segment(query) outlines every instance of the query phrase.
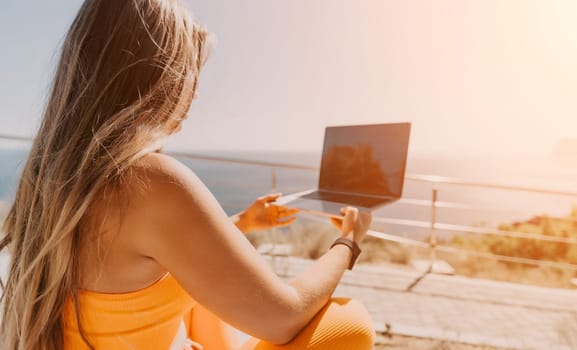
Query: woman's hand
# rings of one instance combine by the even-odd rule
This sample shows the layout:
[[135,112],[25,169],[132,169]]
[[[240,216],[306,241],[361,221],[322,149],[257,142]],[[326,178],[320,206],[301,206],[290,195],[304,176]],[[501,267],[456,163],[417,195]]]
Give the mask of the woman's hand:
[[260,197],[248,207],[246,209],[232,217],[234,223],[244,233],[269,229],[275,227],[280,227],[289,225],[297,219],[293,216],[300,210],[288,208],[281,206],[274,205],[273,202],[281,196],[280,192]]
[[354,241],[358,244],[362,241],[370,227],[372,221],[372,217],[371,213],[364,212],[360,212],[357,208],[349,206],[341,209],[342,218],[331,217],[330,219],[331,223],[341,231],[341,235]]

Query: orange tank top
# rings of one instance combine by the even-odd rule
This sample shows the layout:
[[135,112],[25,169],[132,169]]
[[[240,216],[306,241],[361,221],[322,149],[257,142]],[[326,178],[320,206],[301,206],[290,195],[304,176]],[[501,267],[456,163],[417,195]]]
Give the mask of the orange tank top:
[[[153,350],[165,349],[170,350],[199,349],[203,347],[188,338],[190,327],[191,311],[196,303],[169,273],[150,286],[134,292],[111,294],[82,290],[79,295],[79,299],[82,323],[84,333],[89,342],[97,349],[109,349],[122,350],[126,349]],[[64,311],[64,336],[65,350],[76,350],[89,349],[83,340],[78,329],[76,314],[73,303],[69,300]]]

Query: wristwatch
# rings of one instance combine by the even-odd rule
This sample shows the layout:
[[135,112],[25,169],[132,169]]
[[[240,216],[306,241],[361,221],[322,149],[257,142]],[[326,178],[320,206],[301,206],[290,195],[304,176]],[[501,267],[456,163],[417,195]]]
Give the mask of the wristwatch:
[[330,248],[334,247],[336,245],[341,244],[345,245],[350,248],[352,252],[352,255],[348,268],[351,271],[358,257],[361,252],[361,250],[357,244],[357,243],[350,239],[342,237],[341,237],[336,240],[333,243]]

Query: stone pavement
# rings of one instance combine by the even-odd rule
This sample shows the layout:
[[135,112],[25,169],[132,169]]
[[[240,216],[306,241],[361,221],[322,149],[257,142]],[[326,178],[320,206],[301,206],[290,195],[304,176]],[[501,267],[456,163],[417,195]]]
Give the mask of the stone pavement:
[[[413,269],[388,265],[379,266],[357,265],[353,271],[346,271],[333,296],[353,297],[363,302],[371,314],[378,332],[437,339],[470,344],[491,346],[510,349],[535,349],[566,350],[577,349],[577,290],[563,290],[476,279],[456,276],[428,275],[410,291],[405,290],[421,274]],[[313,261],[291,257],[266,257],[277,274],[288,280],[310,265]]]

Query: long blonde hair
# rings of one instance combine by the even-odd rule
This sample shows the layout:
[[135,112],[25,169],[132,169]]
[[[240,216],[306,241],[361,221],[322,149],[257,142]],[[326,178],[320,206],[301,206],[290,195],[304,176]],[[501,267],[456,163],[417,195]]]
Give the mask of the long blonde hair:
[[187,112],[194,95],[200,70],[206,58],[208,33],[196,24],[189,13],[178,0],[85,0],[63,43],[61,55],[40,127],[23,170],[14,201],[2,229],[5,235],[0,242],[0,251],[7,247],[11,255],[9,274],[3,286],[3,315],[0,331],[0,348],[4,350],[61,350],[64,345],[62,313],[67,300],[72,297],[77,305],[79,285],[79,227],[85,213],[100,192],[109,188],[118,189],[130,172],[130,168],[150,147],[155,141],[176,131]]

